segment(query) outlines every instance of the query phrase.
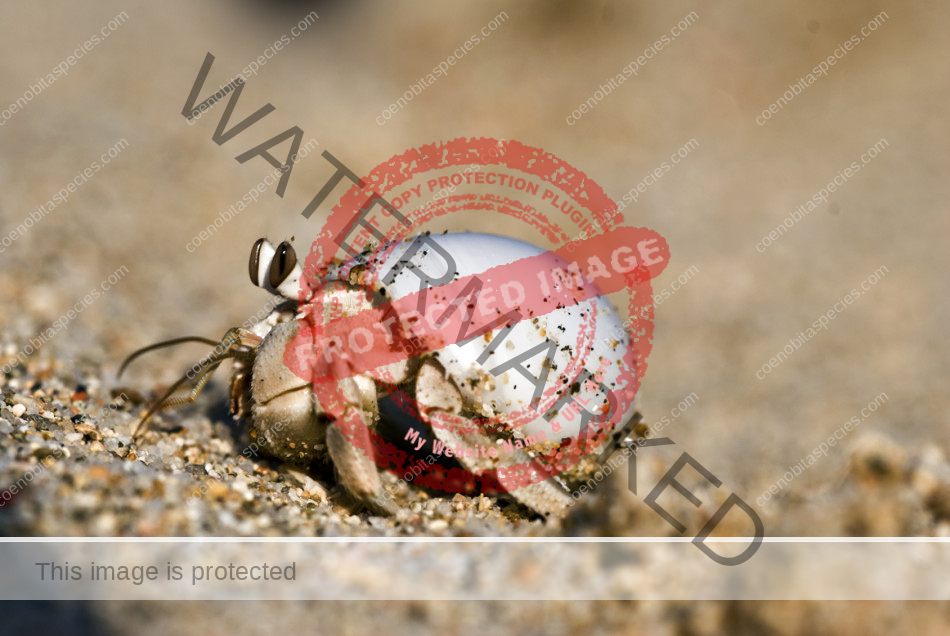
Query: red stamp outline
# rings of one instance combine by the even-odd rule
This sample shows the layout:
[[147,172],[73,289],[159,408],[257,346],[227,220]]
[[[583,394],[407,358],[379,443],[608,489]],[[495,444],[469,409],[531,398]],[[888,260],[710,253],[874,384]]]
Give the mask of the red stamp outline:
[[[322,364],[313,347],[337,321],[324,323],[323,276],[340,249],[337,237],[350,235],[356,214],[377,196],[384,206],[396,211],[381,197],[423,172],[454,167],[499,165],[535,177],[568,193],[575,205],[589,212],[598,228],[618,230],[612,234],[636,235],[657,245],[656,267],[641,265],[624,277],[630,298],[630,342],[626,349],[621,371],[627,382],[618,407],[612,410],[609,424],[597,424],[611,431],[629,409],[638,390],[652,346],[653,314],[651,279],[669,263],[668,245],[656,232],[616,226],[616,205],[592,179],[549,153],[512,140],[497,161],[486,159],[498,145],[496,139],[461,139],[426,145],[403,153],[376,167],[363,179],[364,187],[352,186],[334,208],[306,258],[300,296],[302,314],[298,336],[287,347],[284,363],[299,377],[313,384],[313,392],[328,415],[337,417],[337,422],[349,442],[372,456],[379,467],[398,473],[416,462],[404,452],[365,426],[353,410],[343,408],[348,401],[337,386],[340,379],[363,371]],[[603,438],[579,436],[527,465],[508,467],[504,476],[493,470],[473,472],[433,465],[414,480],[417,484],[448,492],[506,492],[562,472],[598,446]],[[596,254],[610,238],[605,234],[592,234],[582,242],[571,241],[554,251],[569,262],[574,252]],[[397,240],[420,228],[397,225],[387,238]],[[441,217],[428,205],[409,216]],[[457,283],[460,290],[466,279],[434,289],[442,291]],[[437,342],[424,350],[438,350]],[[417,350],[404,358],[424,352]]]

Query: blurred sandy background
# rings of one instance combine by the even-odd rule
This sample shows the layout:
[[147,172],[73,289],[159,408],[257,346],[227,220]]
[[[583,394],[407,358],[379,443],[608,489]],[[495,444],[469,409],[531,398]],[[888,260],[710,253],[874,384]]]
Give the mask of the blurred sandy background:
[[[514,139],[552,152],[590,175],[617,200],[693,137],[700,145],[625,211],[628,224],[653,227],[669,241],[674,259],[655,287],[660,290],[693,265],[699,274],[656,310],[656,336],[643,391],[646,420],[653,423],[693,392],[700,398],[666,433],[749,502],[882,391],[890,400],[861,426],[915,448],[930,442],[949,451],[947,251],[948,71],[950,5],[933,0],[760,3],[557,1],[454,3],[416,2],[99,2],[91,6],[57,0],[38,6],[8,2],[1,25],[0,104],[4,108],[123,10],[130,19],[0,128],[0,234],[4,234],[123,137],[130,147],[0,256],[0,340],[17,349],[116,269],[125,265],[131,273],[37,354],[96,361],[111,373],[125,354],[143,344],[188,333],[215,337],[263,307],[268,295],[249,284],[245,266],[249,247],[258,236],[303,239],[320,226],[329,204],[307,222],[299,213],[332,172],[316,153],[296,165],[283,200],[269,191],[195,252],[185,252],[185,244],[261,179],[269,167],[258,159],[239,165],[234,156],[296,124],[358,174],[413,146],[467,135]],[[216,58],[206,88],[229,80],[313,9],[321,18],[249,79],[232,123],[269,101],[278,110],[223,147],[210,141],[223,104],[190,127],[180,113],[201,62],[209,50]],[[754,244],[882,137],[890,146],[762,255]],[[883,264],[890,274],[762,381],[754,373],[794,337]],[[407,88],[503,10],[509,19],[382,127],[374,119]],[[572,127],[564,117],[693,10],[700,19]],[[769,104],[883,10],[889,19],[762,127],[754,120]],[[196,359],[194,349],[161,354],[141,364],[137,382],[171,381]],[[821,489],[840,475],[849,457],[843,448],[796,479],[795,489]],[[522,228],[511,226],[514,237],[533,240]],[[469,229],[461,219],[448,230]]]
[[[947,287],[946,282],[947,188],[947,5],[936,2],[665,3],[571,2],[482,3],[246,2],[163,3],[103,2],[92,8],[57,2],[41,13],[29,5],[10,4],[3,19],[2,105],[8,104],[123,10],[129,19],[0,129],[0,225],[5,233],[120,139],[130,142],[126,150],[0,256],[0,335],[18,348],[118,267],[131,272],[38,355],[83,356],[113,369],[124,354],[141,344],[182,334],[218,335],[262,308],[268,296],[247,282],[246,255],[256,237],[305,237],[319,225],[327,204],[308,222],[298,214],[331,174],[327,162],[314,153],[296,165],[283,200],[270,191],[191,255],[184,245],[260,180],[268,166],[258,159],[239,165],[234,156],[295,124],[358,173],[419,144],[469,135],[516,139],[545,149],[586,171],[617,200],[693,137],[700,145],[625,211],[628,223],[654,228],[669,240],[674,259],[655,287],[660,290],[693,265],[696,277],[656,309],[656,338],[643,390],[647,421],[657,420],[692,392],[699,399],[668,433],[726,483],[756,495],[882,391],[891,399],[863,425],[909,443],[932,440],[947,448]],[[236,120],[269,101],[278,109],[245,134],[220,147],[210,140],[223,105],[190,127],[180,112],[206,52],[217,56],[207,86],[227,81],[313,9],[321,17],[249,78]],[[762,255],[753,246],[791,212],[882,137],[889,148]],[[883,264],[891,273],[763,381],[754,373],[796,335]],[[502,10],[509,19],[383,127],[374,120],[398,96]],[[756,126],[755,116],[882,10],[890,18],[768,123]],[[564,117],[692,10],[700,19],[572,127]],[[185,350],[157,356],[144,364],[169,382],[196,353]],[[847,453],[837,453],[806,472],[799,484],[819,485],[838,470]],[[518,238],[534,238],[513,225]]]
[[352,636],[397,632],[421,635],[508,633],[531,635],[608,634],[667,636],[822,634],[849,636],[880,636],[901,633],[935,636],[946,633],[947,609],[933,603],[830,602],[826,603],[752,602],[592,602],[574,601],[549,603],[523,602],[468,603],[459,605],[435,602],[385,603],[344,602],[340,603],[256,602],[174,604],[161,602],[146,604],[121,603],[82,605],[75,603],[25,603],[7,624],[13,629],[33,632],[50,628],[61,634],[125,634],[130,627],[143,636],[161,635],[173,630],[188,633],[235,633],[265,635],[291,630]]

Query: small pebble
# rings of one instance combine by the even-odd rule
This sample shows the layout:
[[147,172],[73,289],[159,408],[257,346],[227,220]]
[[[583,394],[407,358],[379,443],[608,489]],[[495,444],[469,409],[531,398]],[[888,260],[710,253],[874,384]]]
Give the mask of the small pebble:
[[97,440],[101,439],[101,435],[95,427],[87,423],[80,423],[74,425],[74,430],[78,433],[89,436],[93,439]]
[[483,496],[485,495],[480,493],[478,503],[478,510],[481,512],[486,512],[491,509],[491,501]]
[[22,404],[16,404],[10,409],[16,417],[20,417],[27,411],[26,407]]

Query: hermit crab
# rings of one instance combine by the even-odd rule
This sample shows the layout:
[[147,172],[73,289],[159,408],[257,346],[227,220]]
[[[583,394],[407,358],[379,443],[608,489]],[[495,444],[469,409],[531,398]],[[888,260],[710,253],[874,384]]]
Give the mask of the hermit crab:
[[[136,357],[155,348],[191,341],[215,345],[215,349],[154,404],[132,434],[139,435],[156,411],[193,402],[217,367],[228,358],[235,362],[230,387],[230,412],[243,420],[266,454],[293,464],[330,463],[347,492],[377,514],[393,514],[397,506],[384,492],[372,446],[359,447],[344,431],[339,414],[412,453],[434,457],[439,465],[479,476],[490,474],[497,493],[506,493],[542,516],[564,516],[575,484],[591,476],[594,456],[620,441],[621,424],[631,422],[635,389],[630,367],[632,344],[616,311],[603,295],[592,295],[578,268],[529,243],[494,235],[468,233],[433,235],[428,233],[363,251],[359,256],[327,265],[322,271],[305,275],[292,244],[257,240],[251,251],[248,270],[252,283],[283,299],[266,319],[249,330],[233,328],[218,342],[202,338],[180,338],[141,349],[127,358],[119,373]],[[470,322],[479,314],[487,326],[463,338],[443,337],[451,331],[446,314]],[[620,249],[602,259],[622,272],[633,259]],[[329,381],[341,407],[334,411],[315,386]],[[302,350],[306,372],[288,367],[288,350]],[[463,285],[470,293],[453,298],[439,291]],[[584,289],[586,294],[566,303],[567,288]],[[324,328],[347,323],[345,330]]]

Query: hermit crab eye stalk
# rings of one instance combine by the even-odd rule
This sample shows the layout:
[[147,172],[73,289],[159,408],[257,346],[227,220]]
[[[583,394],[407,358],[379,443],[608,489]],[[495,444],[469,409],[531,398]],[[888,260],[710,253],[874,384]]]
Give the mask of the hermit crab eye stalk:
[[297,262],[295,251],[289,243],[284,241],[277,247],[275,255],[271,263],[269,274],[269,282],[271,287],[276,289],[292,274]]
[[273,245],[265,238],[261,238],[256,241],[251,250],[249,265],[249,272],[252,283],[257,286],[265,288],[269,278],[270,265],[275,253]]
[[302,272],[297,260],[295,250],[289,242],[284,241],[275,249],[267,239],[261,238],[252,246],[249,262],[249,273],[252,283],[273,293],[292,299],[296,298],[299,291],[299,283]]
[[261,238],[256,241],[252,247],[249,262],[249,274],[251,281],[255,286],[259,286],[259,272],[261,251],[267,239]]

